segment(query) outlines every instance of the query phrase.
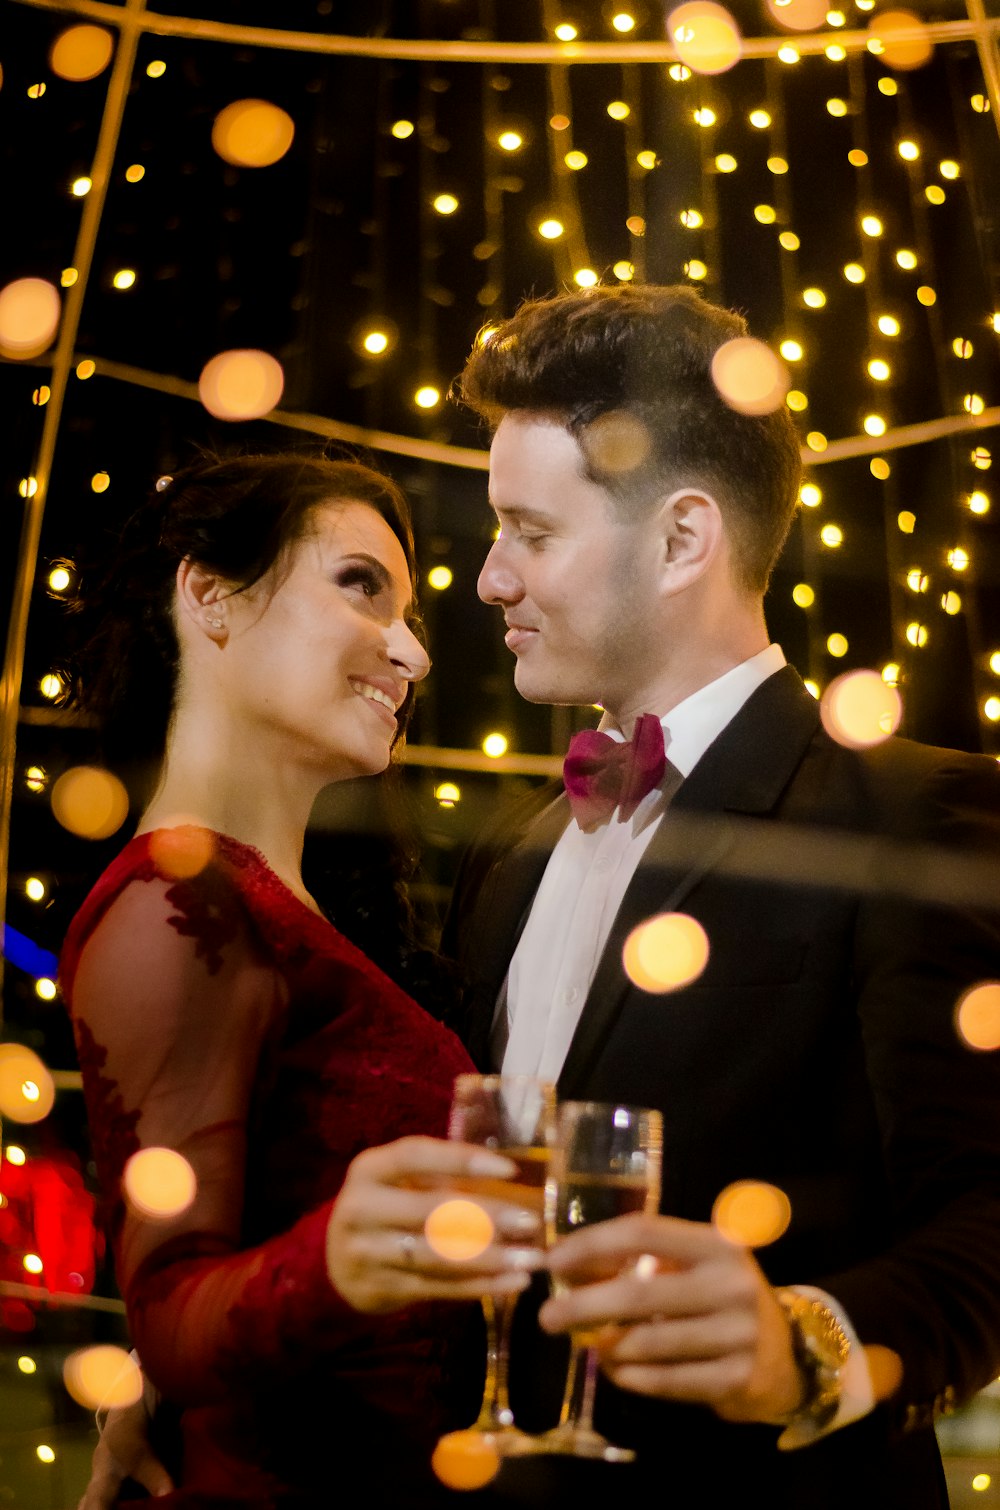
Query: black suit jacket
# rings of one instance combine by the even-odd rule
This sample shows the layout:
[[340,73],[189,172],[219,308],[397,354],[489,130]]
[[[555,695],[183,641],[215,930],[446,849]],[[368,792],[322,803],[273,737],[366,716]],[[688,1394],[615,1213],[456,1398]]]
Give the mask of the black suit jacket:
[[[789,1195],[793,1215],[787,1234],[757,1255],[773,1283],[817,1283],[841,1300],[864,1343],[892,1347],[905,1362],[901,1391],[866,1420],[796,1453],[777,1453],[775,1429],[723,1424],[706,1410],[653,1403],[605,1385],[600,1403],[606,1428],[640,1449],[633,1492],[678,1487],[681,1504],[731,1503],[735,1485],[752,1479],[766,1504],[801,1505],[931,1506],[944,1503],[932,1421],[1000,1372],[1000,1055],[968,1050],[956,1035],[953,1010],[967,986],[1000,977],[1000,771],[994,761],[892,739],[870,751],[848,751],[824,734],[815,701],[787,666],[759,688],[682,784],[649,847],[616,918],[559,1081],[560,1097],[622,1101],[660,1108],[664,1117],[663,1211],[705,1222],[721,1189],[742,1177],[772,1181]],[[471,979],[466,1037],[483,1066],[497,995],[553,844],[569,816],[554,787],[500,816],[472,848],[461,871],[445,940]],[[695,983],[670,995],[651,995],[631,985],[621,966],[621,948],[631,928],[653,913],[677,910],[698,918],[712,945],[707,968]],[[526,1424],[540,1426],[548,1408],[533,1398],[549,1372],[532,1327],[523,1324],[512,1357]],[[617,1466],[607,1487],[630,1493]]]

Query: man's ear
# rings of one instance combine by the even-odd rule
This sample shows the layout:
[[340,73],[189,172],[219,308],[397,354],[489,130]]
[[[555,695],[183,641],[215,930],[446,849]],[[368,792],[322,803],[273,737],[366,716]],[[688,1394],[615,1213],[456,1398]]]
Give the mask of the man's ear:
[[218,643],[222,643],[229,634],[227,599],[232,589],[220,577],[186,556],[178,566],[176,578],[178,607],[195,629]]
[[706,573],[726,548],[726,536],[721,511],[715,499],[707,493],[681,488],[660,504],[657,520],[661,550],[661,573],[664,589],[671,594],[685,589]]

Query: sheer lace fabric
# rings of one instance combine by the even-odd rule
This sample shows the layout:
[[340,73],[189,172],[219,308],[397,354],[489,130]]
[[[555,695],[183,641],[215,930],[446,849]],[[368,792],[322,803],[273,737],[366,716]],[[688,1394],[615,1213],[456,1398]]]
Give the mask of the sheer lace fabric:
[[[469,1325],[465,1308],[422,1306],[381,1318],[359,1315],[331,1288],[324,1263],[328,1213],[352,1158],[363,1149],[411,1133],[445,1134],[452,1081],[470,1065],[460,1045],[327,922],[290,893],[255,851],[221,835],[212,836],[213,859],[193,878],[167,873],[154,835],[141,835],[112,863],[73,922],[63,954],[62,981],[76,1035],[96,1159],[132,1334],[146,1371],[166,1399],[182,1407],[183,1484],[196,1496],[227,1496],[243,1503],[308,1503],[322,1484],[328,1490],[338,1451],[372,1458],[370,1471],[417,1486],[436,1436],[448,1423],[447,1354]],[[151,1145],[177,1149],[197,1173],[197,1198],[186,1212],[165,1222],[140,1217],[122,1198],[121,1174],[132,1152]]]

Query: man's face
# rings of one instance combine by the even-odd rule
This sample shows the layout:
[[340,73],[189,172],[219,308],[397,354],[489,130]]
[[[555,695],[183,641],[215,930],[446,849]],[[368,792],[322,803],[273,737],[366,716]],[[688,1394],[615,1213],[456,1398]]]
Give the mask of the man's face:
[[480,599],[502,607],[508,627],[506,642],[516,657],[515,686],[528,701],[558,704],[603,703],[615,717],[627,710],[644,684],[656,656],[659,561],[652,518],[633,523],[619,519],[609,492],[584,476],[584,458],[576,439],[555,420],[532,412],[513,412],[502,419],[491,448],[490,499],[501,526],[478,580]]

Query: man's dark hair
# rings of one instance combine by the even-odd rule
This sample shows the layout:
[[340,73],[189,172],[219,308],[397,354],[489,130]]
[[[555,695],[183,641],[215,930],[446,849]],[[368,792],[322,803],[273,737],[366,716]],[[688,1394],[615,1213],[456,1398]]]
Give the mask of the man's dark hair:
[[799,446],[791,417],[783,405],[770,414],[749,417],[724,403],[710,375],[713,356],[722,344],[748,334],[743,317],[709,303],[688,286],[628,286],[568,293],[524,303],[510,320],[481,334],[452,393],[481,417],[494,429],[509,411],[548,412],[562,421],[581,446],[587,476],[607,489],[623,512],[637,510],[684,485],[709,490],[721,507],[733,544],[734,571],[744,588],[763,593],[794,516],[800,472]]

